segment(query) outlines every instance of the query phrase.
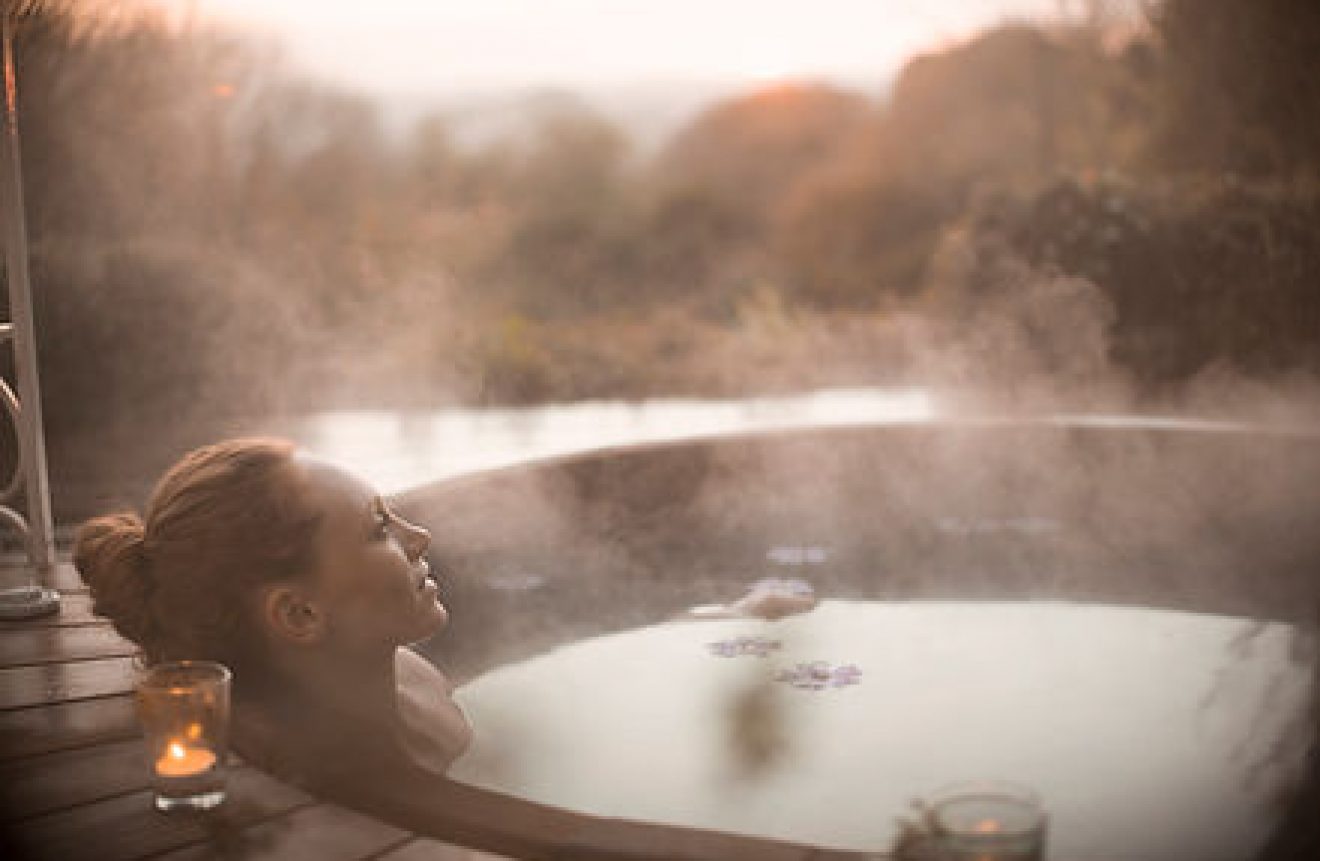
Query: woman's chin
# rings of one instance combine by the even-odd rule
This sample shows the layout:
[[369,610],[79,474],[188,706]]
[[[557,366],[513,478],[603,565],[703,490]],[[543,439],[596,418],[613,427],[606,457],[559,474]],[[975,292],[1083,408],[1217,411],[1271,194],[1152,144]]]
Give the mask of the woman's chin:
[[430,625],[435,629],[429,633],[434,633],[447,624],[448,620],[448,610],[440,600],[438,584],[428,576],[418,597],[424,613],[427,617]]
[[427,630],[424,637],[430,637],[437,633],[442,629],[447,626],[449,619],[448,609],[437,599],[431,608],[428,609],[428,613]]

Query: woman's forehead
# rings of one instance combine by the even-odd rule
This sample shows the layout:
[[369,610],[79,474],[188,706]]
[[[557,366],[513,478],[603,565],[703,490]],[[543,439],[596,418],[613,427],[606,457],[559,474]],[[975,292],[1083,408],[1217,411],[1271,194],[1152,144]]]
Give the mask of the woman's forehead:
[[342,467],[311,455],[301,455],[296,460],[302,468],[305,485],[313,502],[328,514],[358,515],[370,511],[378,497],[376,490],[360,478]]

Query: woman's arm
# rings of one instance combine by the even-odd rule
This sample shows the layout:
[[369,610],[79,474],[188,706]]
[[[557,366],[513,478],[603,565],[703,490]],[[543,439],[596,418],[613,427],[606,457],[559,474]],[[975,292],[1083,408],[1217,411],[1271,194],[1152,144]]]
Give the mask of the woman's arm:
[[[867,856],[742,835],[589,815],[494,792],[448,779],[433,757],[418,757],[415,750],[377,721],[356,721],[322,710],[276,715],[246,704],[236,711],[235,741],[246,760],[330,800],[339,802],[420,834],[478,849],[533,861],[683,859],[687,861],[820,861]],[[404,657],[405,675],[434,683],[442,679],[436,671]]]
[[[589,815],[538,803],[454,781],[443,774],[448,758],[429,755],[428,748],[446,746],[398,736],[373,720],[361,724],[323,709],[277,716],[245,703],[236,713],[235,741],[248,761],[315,793],[417,833],[482,850],[534,861],[566,859],[728,859],[734,861],[797,861],[853,856],[755,837]],[[396,662],[404,723],[411,724],[406,714],[416,706],[419,722],[441,723],[435,717],[449,701],[447,679],[427,661],[402,649]]]
[[726,859],[730,861],[819,861],[866,858],[865,854],[823,849],[744,835],[585,815],[477,788],[410,766],[402,766],[399,772],[375,768],[373,774],[336,782],[336,786],[316,787],[328,796],[406,829],[465,846],[534,861],[568,859],[625,859],[632,861],[647,859]]

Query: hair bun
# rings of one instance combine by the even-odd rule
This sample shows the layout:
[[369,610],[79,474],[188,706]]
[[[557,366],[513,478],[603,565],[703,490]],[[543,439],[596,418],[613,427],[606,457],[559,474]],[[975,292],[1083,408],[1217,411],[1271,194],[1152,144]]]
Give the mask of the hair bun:
[[79,529],[75,540],[74,565],[91,592],[94,613],[109,619],[120,634],[139,645],[150,655],[156,638],[156,628],[151,607],[151,598],[154,587],[145,550],[143,521],[134,513],[122,513],[96,518],[87,522]]

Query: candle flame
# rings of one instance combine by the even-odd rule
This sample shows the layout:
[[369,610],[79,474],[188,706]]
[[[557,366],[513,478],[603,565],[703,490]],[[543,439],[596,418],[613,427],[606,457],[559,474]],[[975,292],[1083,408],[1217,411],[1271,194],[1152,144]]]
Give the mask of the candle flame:
[[185,732],[186,738],[191,741],[197,741],[201,739],[202,735],[202,725],[198,722],[192,722],[187,725]]
[[156,775],[169,778],[191,777],[202,774],[217,765],[217,755],[203,747],[191,746],[181,739],[176,738],[168,742],[162,755],[155,762]]

